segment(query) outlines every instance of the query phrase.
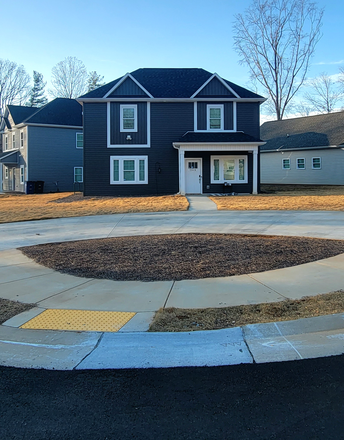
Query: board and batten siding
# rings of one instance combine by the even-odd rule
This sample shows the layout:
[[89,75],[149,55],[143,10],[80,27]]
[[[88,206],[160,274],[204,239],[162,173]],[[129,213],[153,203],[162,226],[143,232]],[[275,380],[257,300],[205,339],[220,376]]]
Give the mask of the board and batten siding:
[[60,191],[73,191],[74,185],[74,167],[83,167],[83,149],[76,147],[76,133],[82,132],[82,128],[78,129],[29,126],[29,133],[28,157],[29,173],[29,181],[44,181],[44,192],[56,192],[56,186],[54,182],[58,182],[58,187]]
[[[120,196],[168,194],[176,194],[179,190],[178,161],[178,153],[172,144],[177,141],[186,131],[193,131],[193,103],[151,103],[151,139],[150,148],[118,147],[107,148],[107,114],[106,103],[84,103],[83,109],[84,115],[84,178],[85,182],[84,189],[84,195],[97,195]],[[110,184],[110,156],[141,156],[148,155],[148,184]]]
[[197,102],[197,130],[207,130],[207,105],[224,105],[224,130],[233,130],[233,102]]
[[[140,103],[130,102],[116,102],[110,104],[110,143],[114,145],[121,145],[140,144],[144,145],[147,144],[147,102]],[[120,132],[120,105],[130,105],[132,104],[137,106],[137,132]],[[130,134],[132,140],[129,141],[125,138]]]
[[[300,184],[323,185],[344,185],[344,150],[336,148],[334,149],[300,150],[296,151],[272,152],[261,152],[260,158],[261,164],[261,184]],[[312,157],[321,157],[321,169],[312,169]],[[305,169],[296,169],[296,158],[305,158]],[[290,170],[286,170],[282,168],[282,159],[290,158]]]

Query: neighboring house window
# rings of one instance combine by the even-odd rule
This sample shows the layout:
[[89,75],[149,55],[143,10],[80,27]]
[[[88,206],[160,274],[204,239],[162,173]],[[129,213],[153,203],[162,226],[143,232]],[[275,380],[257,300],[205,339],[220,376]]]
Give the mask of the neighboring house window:
[[83,167],[74,167],[74,183],[82,183],[83,181]]
[[123,132],[137,132],[137,105],[121,105],[120,108],[120,131]]
[[20,184],[24,184],[24,165],[21,165],[20,168]]
[[12,149],[15,149],[15,142],[16,144],[15,137],[15,133],[13,133],[12,136]]
[[211,156],[211,183],[222,183],[226,182],[235,183],[247,183],[247,156]]
[[8,179],[8,167],[4,167],[5,175],[5,179]]
[[76,148],[83,148],[83,133],[76,133]]
[[110,156],[110,184],[148,184],[148,156]]
[[305,169],[305,158],[297,158],[296,161],[296,168],[299,169]]
[[321,157],[313,157],[312,160],[312,169],[321,169]]
[[8,150],[8,137],[6,134],[5,139],[5,144],[4,149],[5,151]]
[[282,168],[285,169],[290,169],[290,159],[288,158],[284,159],[282,159]]
[[22,130],[20,133],[20,148],[23,148],[24,146],[24,134]]
[[207,105],[207,130],[223,130],[224,128],[224,120],[223,116],[224,110],[223,112],[224,106],[222,105]]

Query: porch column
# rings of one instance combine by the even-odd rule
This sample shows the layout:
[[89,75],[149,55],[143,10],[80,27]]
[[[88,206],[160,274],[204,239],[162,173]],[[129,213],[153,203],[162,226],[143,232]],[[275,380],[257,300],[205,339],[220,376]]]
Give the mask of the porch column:
[[185,195],[185,151],[181,148],[179,148],[179,157],[178,155],[179,161],[179,190],[180,194]]
[[257,194],[258,182],[258,147],[256,147],[253,151],[253,189],[252,194]]

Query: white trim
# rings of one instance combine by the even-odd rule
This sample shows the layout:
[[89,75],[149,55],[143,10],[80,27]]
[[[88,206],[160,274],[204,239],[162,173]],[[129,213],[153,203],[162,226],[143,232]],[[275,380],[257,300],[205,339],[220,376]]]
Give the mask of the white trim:
[[[202,158],[191,157],[185,158],[184,156],[185,183],[185,193],[188,194],[203,194],[203,165]],[[190,193],[186,191],[186,174],[188,171],[188,169],[185,164],[186,164],[187,161],[200,161],[200,165],[199,172],[200,179],[199,183],[200,187],[200,192],[194,193]]]
[[[137,132],[138,130],[137,110],[137,104],[120,104],[120,132],[125,132],[130,133]],[[126,108],[135,110],[134,111],[134,118],[133,116],[134,124],[134,128],[125,129],[124,126],[124,109],[126,109]]]
[[[312,169],[317,170],[321,170],[322,168],[322,158],[320,157],[312,157]],[[316,168],[318,167],[314,167],[314,159],[319,159],[320,161],[320,167]]]
[[[290,158],[282,158],[282,169],[285,170],[290,170],[291,168],[291,163]],[[289,167],[284,167],[284,161],[288,161],[289,163]]]
[[14,132],[16,131],[12,132],[12,140],[11,149],[14,150],[17,148],[15,147],[16,141],[16,132]]
[[[248,184],[248,155],[228,155],[230,156],[222,155],[215,155],[210,157],[210,180],[211,184],[221,184],[225,183],[236,184]],[[230,159],[235,160],[235,174],[238,177],[234,180],[225,180],[223,174],[223,167],[221,167],[221,161],[225,160]],[[244,159],[244,173],[245,180],[239,180],[239,160]],[[214,160],[219,160],[219,180],[214,180]],[[257,180],[253,172],[253,182]]]
[[147,147],[150,147],[151,139],[151,109],[150,102],[147,102]]
[[252,194],[257,194],[258,192],[258,150],[254,150],[253,153],[253,175],[252,190]]
[[83,142],[83,132],[77,132],[76,135],[76,148],[79,149],[83,149],[83,145],[82,147],[78,147],[78,135],[82,135],[82,144]]
[[24,165],[20,165],[20,183],[22,186],[25,182],[25,169]]
[[111,112],[111,106],[110,102],[107,102],[107,148],[111,147],[111,120],[110,116]]
[[8,180],[9,172],[9,170],[7,166],[3,165],[5,173],[4,172],[4,177],[7,181]]
[[[207,104],[207,131],[212,131],[210,132],[219,131],[224,131],[224,104]],[[221,110],[220,123],[221,125],[219,129],[214,129],[210,127],[210,110],[213,109],[219,109]]]
[[197,122],[198,116],[198,108],[197,110],[198,103],[196,100],[194,103],[194,132],[197,132],[198,130],[198,120]]
[[233,131],[238,131],[237,128],[237,103],[235,100],[233,103]]
[[[124,156],[118,155],[120,156],[110,156],[110,184],[121,185],[135,184],[137,185],[148,184],[148,156]],[[135,174],[135,181],[124,181],[123,177],[123,164],[124,160],[135,160],[135,168],[134,170]],[[139,161],[144,159],[145,169],[145,180],[140,182],[139,177]],[[119,180],[114,182],[113,169],[113,161],[119,160]]]
[[[304,158],[296,158],[296,169],[301,170],[305,170],[306,168],[306,159]],[[299,167],[298,160],[303,160],[304,162],[304,167],[302,168],[303,167]]]
[[23,149],[24,147],[24,130],[22,130],[24,129],[20,130],[20,140],[19,138],[20,145],[20,149]]
[[240,97],[224,80],[216,73],[214,73],[197,91],[189,98],[195,98],[211,81],[215,78],[217,78],[222,84],[226,88],[237,98],[240,99]]
[[204,97],[203,96],[198,98],[158,98],[137,97],[101,98],[78,98],[77,100],[79,103],[86,102],[94,103],[99,102],[123,102],[124,100],[127,102],[195,102],[200,101],[217,102],[256,102],[261,103],[265,102],[268,98],[226,98],[222,97],[218,98],[214,97],[210,98]]
[[114,85],[113,88],[109,89],[111,90],[105,94],[103,98],[107,98],[114,91],[128,78],[130,78],[142,91],[148,95],[148,97],[153,98],[153,97],[137,80],[129,73],[127,73],[127,74],[123,76],[121,80]]
[[[74,167],[74,173],[73,177],[74,183],[83,183],[83,167],[81,166],[77,166],[79,167]],[[75,176],[76,178],[75,170],[77,169],[81,169],[81,176],[82,180],[80,181],[76,181]]]
[[185,195],[185,152],[183,148],[180,148],[178,152],[178,156],[179,174],[179,192],[181,195]]
[[82,130],[83,128],[83,126],[72,126],[66,125],[48,124],[32,123],[28,123],[24,122],[26,123],[21,123],[15,126],[15,128],[19,128],[17,129],[27,126],[41,127],[56,128],[73,129]]
[[266,143],[247,143],[243,144],[231,143],[182,143],[176,142],[178,143],[173,143],[173,147],[177,149],[181,148],[187,151],[198,151],[196,150],[205,151],[251,151],[258,150],[258,145],[263,145]]
[[8,151],[8,135],[5,135],[4,150],[4,151]]

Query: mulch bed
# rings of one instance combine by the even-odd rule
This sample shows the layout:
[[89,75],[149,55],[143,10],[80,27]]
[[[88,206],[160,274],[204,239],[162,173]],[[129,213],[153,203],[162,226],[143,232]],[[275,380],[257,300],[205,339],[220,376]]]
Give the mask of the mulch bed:
[[230,276],[265,271],[293,266],[331,257],[344,252],[344,241],[298,237],[216,234],[181,234],[179,235],[162,235],[125,237],[47,244],[20,248],[23,253],[40,264],[67,274],[83,277],[126,281],[130,280],[147,281],[180,280]]

